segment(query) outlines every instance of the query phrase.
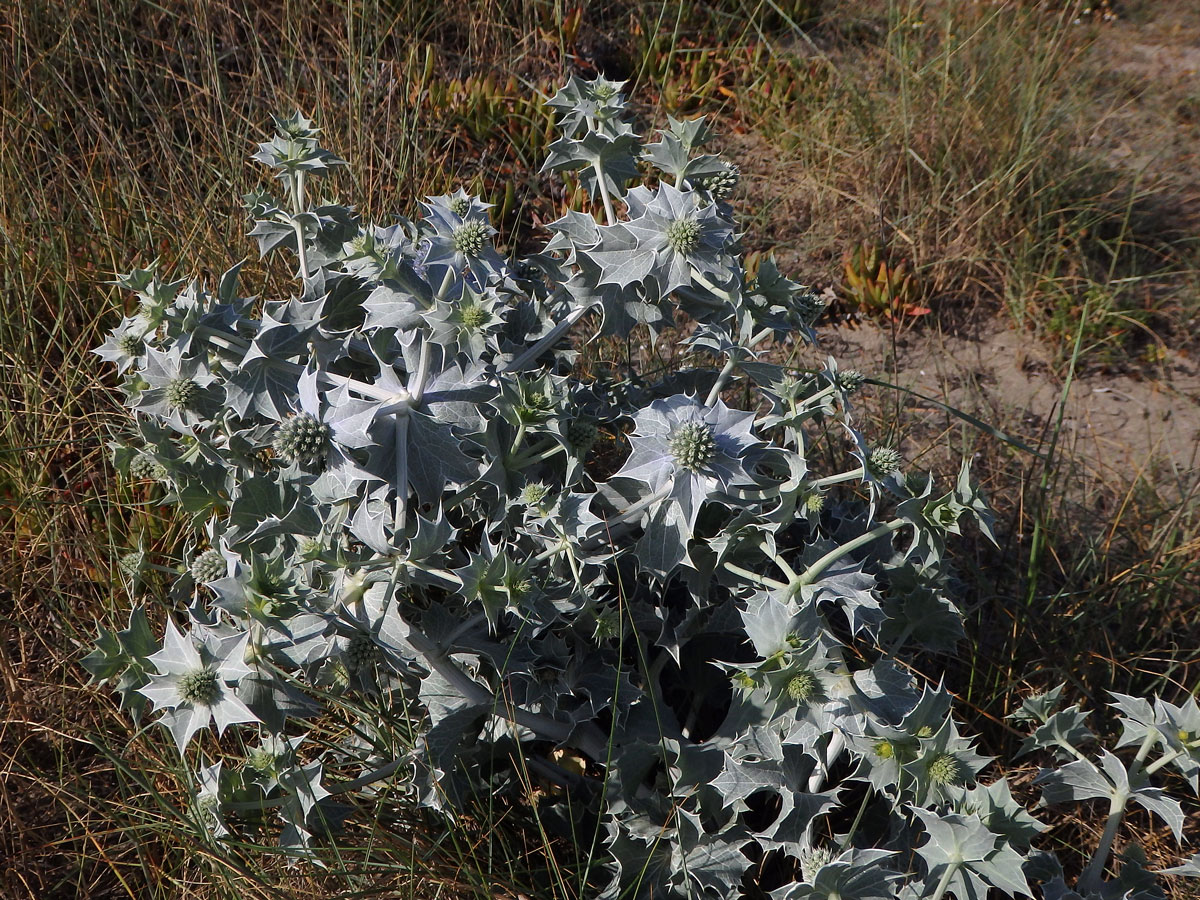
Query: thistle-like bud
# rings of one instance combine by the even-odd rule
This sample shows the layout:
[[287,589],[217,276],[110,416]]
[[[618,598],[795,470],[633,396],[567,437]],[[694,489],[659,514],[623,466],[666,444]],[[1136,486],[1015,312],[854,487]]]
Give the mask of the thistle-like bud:
[[902,458],[899,452],[892,448],[886,447],[877,447],[872,450],[868,458],[868,467],[873,474],[881,478],[892,474],[898,470],[902,463]]
[[620,614],[616,610],[607,609],[596,616],[594,636],[596,641],[606,641],[618,637],[621,632]]
[[816,321],[828,306],[828,302],[820,295],[810,290],[805,290],[794,297],[793,305],[802,320],[810,325]]
[[688,422],[679,426],[669,437],[668,446],[677,463],[684,469],[691,472],[697,472],[709,462],[715,454],[716,448],[712,426],[702,422]]
[[701,186],[708,191],[715,199],[722,200],[727,199],[736,187],[740,179],[740,168],[735,164],[724,162],[722,171],[708,176],[701,180]]
[[291,417],[279,425],[272,446],[276,454],[289,463],[298,462],[302,464],[315,462],[324,456],[330,432],[329,426],[307,412]]
[[857,370],[845,370],[837,373],[835,377],[837,386],[847,394],[851,394],[859,390],[864,382],[866,377],[863,373]]
[[247,766],[254,771],[265,774],[274,773],[279,757],[267,747],[259,747],[251,750],[247,757]]
[[452,233],[452,242],[456,251],[471,257],[477,257],[483,252],[488,240],[488,226],[479,221],[471,221],[458,226]]
[[323,551],[323,546],[321,542],[311,537],[306,536],[300,538],[297,542],[297,552],[303,559],[311,561],[319,558]]
[[927,766],[927,771],[930,781],[938,785],[952,785],[961,783],[965,777],[962,764],[953,754],[943,753],[935,756],[930,760]]
[[666,228],[666,239],[669,246],[678,254],[687,255],[693,252],[699,243],[700,231],[699,222],[693,218],[686,218],[673,221]]
[[798,703],[807,702],[815,696],[819,689],[819,683],[816,677],[812,672],[805,670],[793,676],[787,683],[786,692],[791,699]]
[[121,335],[117,342],[118,349],[124,354],[131,357],[137,357],[141,356],[145,349],[145,343],[142,337],[136,333],[127,331]]
[[173,409],[180,410],[187,409],[194,405],[200,394],[200,388],[197,383],[187,377],[178,377],[168,382],[165,388],[165,398],[169,406]]
[[533,589],[533,582],[528,578],[519,578],[517,579],[511,579],[506,581],[505,587],[509,595],[511,600],[519,600],[527,596]]
[[213,547],[204,551],[193,560],[190,569],[192,576],[197,583],[206,583],[218,580],[226,576],[227,570],[227,561],[221,552]]
[[802,850],[799,855],[802,881],[806,883],[812,884],[821,868],[830,863],[834,857],[833,851],[825,847],[816,847],[806,850]]
[[160,480],[166,476],[166,469],[154,457],[147,453],[139,453],[130,460],[129,467],[129,476],[136,480]]
[[477,305],[470,305],[462,308],[460,312],[460,321],[464,328],[473,331],[483,327],[490,321],[491,315],[489,311],[482,307]]
[[892,759],[895,755],[895,748],[891,741],[884,739],[875,743],[873,747],[873,752],[876,757],[880,759]]
[[382,659],[382,652],[369,635],[364,633],[357,633],[350,639],[345,652],[348,666],[352,672],[371,667]]
[[525,422],[537,422],[544,421],[552,410],[553,402],[549,396],[539,391],[533,391],[525,395],[521,404],[517,406],[515,410],[519,419]]
[[538,507],[542,506],[548,495],[549,489],[544,483],[538,482],[533,482],[526,485],[521,492],[519,499],[525,506],[534,507]]
[[812,514],[820,513],[823,509],[825,504],[825,495],[817,489],[804,498],[804,507],[806,511]]
[[460,217],[465,217],[471,208],[471,203],[469,198],[465,197],[455,197],[449,201],[448,206],[449,210]]
[[128,576],[135,579],[141,576],[145,567],[145,554],[141,549],[123,554],[118,561],[118,566],[121,571]]
[[568,424],[566,434],[567,440],[578,456],[586,456],[594,444],[598,436],[598,429],[594,422],[586,419],[574,419]]
[[211,706],[219,700],[221,691],[217,672],[213,669],[207,667],[202,669],[194,670],[181,676],[178,683],[178,688],[180,695],[186,702],[200,706]]

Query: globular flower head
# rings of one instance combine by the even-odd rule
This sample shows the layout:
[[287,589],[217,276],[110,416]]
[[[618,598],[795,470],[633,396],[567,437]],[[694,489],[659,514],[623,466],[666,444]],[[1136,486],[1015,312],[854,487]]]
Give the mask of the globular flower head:
[[132,331],[126,331],[119,336],[116,341],[118,349],[127,356],[134,357],[140,356],[144,350],[145,346],[145,341],[141,335]]
[[193,736],[214,720],[222,733],[230,724],[259,722],[257,718],[229,686],[251,673],[244,661],[249,635],[240,635],[223,640],[209,639],[198,644],[183,635],[168,621],[163,649],[148,657],[160,674],[151,675],[149,683],[138,690],[165,711],[160,721],[170,729],[182,754]]
[[348,665],[351,671],[368,670],[383,659],[382,650],[378,647],[370,635],[364,632],[352,636],[346,646],[345,653]]
[[927,764],[927,769],[929,780],[936,785],[943,786],[960,784],[965,778],[964,768],[957,758],[951,753],[942,753],[933,757]]
[[701,233],[700,223],[693,217],[671,221],[666,228],[666,240],[669,246],[677,253],[683,255],[690,255],[698,245]]
[[215,669],[210,666],[185,672],[179,679],[179,692],[182,699],[188,703],[210,707],[220,699],[221,693],[221,688],[218,675]]
[[470,257],[476,257],[480,255],[488,244],[490,228],[484,223],[479,221],[466,222],[454,229],[451,238],[454,248],[457,252]]
[[520,496],[520,500],[524,505],[532,507],[540,507],[544,504],[549,492],[547,485],[541,482],[531,482],[522,489]]
[[577,455],[581,457],[586,456],[594,444],[598,436],[598,430],[596,424],[589,419],[575,418],[568,423],[566,433],[567,440]]
[[118,567],[127,575],[132,578],[136,579],[140,577],[145,569],[146,555],[144,551],[140,549],[122,555],[118,561]]
[[491,313],[484,307],[477,305],[464,306],[460,311],[460,316],[461,322],[464,328],[472,330],[477,330],[490,322],[491,318]]
[[801,875],[803,882],[810,884],[814,882],[820,869],[832,862],[835,857],[834,852],[826,847],[815,847],[802,849],[799,854],[801,869]]
[[835,377],[838,387],[848,394],[853,393],[860,389],[866,378],[864,374],[857,370],[849,369],[837,372]]
[[165,388],[165,398],[168,405],[174,410],[184,410],[192,408],[199,395],[200,388],[197,383],[187,377],[178,377],[168,382]]
[[886,447],[876,447],[871,452],[868,458],[868,467],[871,472],[878,477],[885,477],[899,470],[903,460],[899,452],[892,448]]
[[210,548],[197,555],[191,564],[190,572],[196,583],[206,583],[215,581],[226,576],[228,569],[227,562],[223,554],[215,548]]
[[287,419],[278,426],[272,445],[276,454],[289,463],[310,464],[319,460],[324,456],[328,445],[330,430],[329,426],[308,413],[301,413]]
[[129,476],[136,480],[160,480],[167,475],[166,468],[151,455],[143,452],[136,455],[129,461]]
[[669,478],[685,475],[704,480],[713,479],[723,487],[735,482],[746,483],[752,479],[745,467],[761,443],[750,433],[755,413],[732,410],[718,399],[713,406],[703,406],[694,398],[677,395],[650,403],[635,416],[635,430],[631,437],[633,452],[618,475],[645,481],[654,489],[659,489]]
[[820,690],[820,684],[816,676],[811,671],[803,670],[791,676],[787,683],[786,690],[789,697],[797,703],[804,703],[815,697]]
[[689,472],[698,472],[706,466],[716,453],[716,446],[712,425],[704,422],[690,421],[678,425],[668,436],[668,445],[673,456],[678,465]]
[[730,196],[740,180],[740,168],[735,164],[724,162],[721,171],[704,177],[700,182],[701,186],[711,194],[716,200],[725,200]]

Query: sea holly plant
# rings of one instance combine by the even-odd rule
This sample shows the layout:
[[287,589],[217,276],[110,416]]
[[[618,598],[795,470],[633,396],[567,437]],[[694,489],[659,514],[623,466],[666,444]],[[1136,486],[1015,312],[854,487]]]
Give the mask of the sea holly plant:
[[[426,806],[452,817],[481,795],[524,804],[581,848],[570,892],[607,898],[728,896],[751,886],[790,898],[1029,896],[1032,882],[1061,883],[1060,873],[1030,848],[1040,829],[960,728],[944,686],[917,682],[903,663],[912,652],[948,650],[963,628],[947,579],[947,538],[973,522],[990,535],[990,513],[966,469],[944,492],[893,448],[861,434],[851,403],[865,376],[829,361],[807,370],[779,365],[781,343],[814,343],[820,299],[765,260],[752,278],[743,270],[734,207],[738,168],[702,151],[709,132],[701,120],[671,120],[656,143],[641,142],[618,82],[574,79],[550,101],[562,128],[544,171],[571,171],[589,188],[594,213],[570,212],[548,225],[545,244],[527,255],[501,252],[486,202],[463,191],[428,199],[419,218],[375,224],[335,201],[313,202],[309,181],[341,165],[303,115],[284,116],[254,157],[276,175],[283,196],[257,191],[245,199],[261,254],[286,256],[298,274],[291,296],[244,297],[236,264],[211,287],[146,266],[116,279],[139,303],[96,352],[115,367],[131,416],[129,437],[113,449],[118,471],[177,506],[195,532],[181,545],[131,554],[146,602],[166,606],[162,643],[140,605],[121,632],[103,630],[84,666],[114,687],[131,714],[162,724],[187,763],[190,818],[213,840],[252,841],[270,821],[288,852],[320,858],[343,820],[384,802]],[[1131,769],[1082,757],[1044,776],[1048,800],[1108,796],[1116,809],[1132,799],[1179,827],[1178,810],[1147,779],[1171,764],[1196,788],[1196,709],[1128,699],[1126,740],[1164,753],[1156,763],[1140,750]],[[644,371],[633,351],[621,365],[578,365],[582,342],[600,332],[643,346],[674,327],[690,364]],[[1082,736],[1080,720],[1031,701],[1036,746]],[[1111,835],[1077,889],[1099,893]]]

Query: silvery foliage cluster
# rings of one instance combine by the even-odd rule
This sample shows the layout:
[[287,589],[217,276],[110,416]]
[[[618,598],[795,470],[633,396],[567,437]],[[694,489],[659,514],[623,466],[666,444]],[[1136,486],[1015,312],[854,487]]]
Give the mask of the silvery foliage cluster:
[[[294,114],[254,156],[276,173],[284,194],[246,197],[261,254],[284,251],[299,263],[299,294],[260,302],[239,292],[239,263],[210,290],[145,268],[118,279],[141,303],[97,352],[120,371],[138,439],[115,450],[117,467],[135,479],[155,479],[197,528],[174,571],[176,611],[159,642],[142,607],[120,633],[104,632],[85,664],[97,678],[114,679],[123,704],[138,718],[151,706],[195,771],[193,815],[215,838],[274,817],[284,846],[316,856],[322,836],[360,803],[383,795],[453,813],[478,792],[522,795],[534,780],[542,822],[594,845],[592,882],[601,896],[728,896],[768,858],[799,860],[791,880],[772,886],[775,899],[1030,895],[1029,872],[1041,873],[1049,896],[1072,897],[1048,858],[1029,852],[1040,825],[1015,802],[1004,779],[977,781],[988,761],[958,729],[945,688],[918,685],[898,660],[913,649],[949,651],[962,633],[942,559],[946,538],[971,520],[989,530],[989,512],[966,472],[945,493],[856,430],[850,398],[864,377],[829,362],[821,371],[794,371],[762,359],[769,342],[809,341],[821,301],[766,260],[751,279],[743,271],[730,199],[738,169],[700,149],[708,135],[702,120],[672,121],[653,144],[639,142],[617,82],[572,80],[551,100],[562,129],[545,169],[576,172],[606,222],[574,211],[551,223],[545,248],[518,260],[497,253],[487,205],[462,191],[428,199],[421,220],[369,225],[347,206],[309,203],[305,181],[343,162],[321,147],[311,122]],[[656,334],[682,311],[694,323],[683,349],[717,364],[655,373],[598,364],[580,378],[572,338],[591,321],[606,335]],[[1075,748],[1072,762],[1043,776],[1048,799],[1131,798],[1180,828],[1179,808],[1149,784],[1144,751],[1130,770],[1106,752],[1098,766]],[[1198,711],[1124,698],[1126,742],[1159,745],[1196,788]],[[1082,719],[1043,700],[1027,704],[1038,744],[1077,748]],[[814,473],[816,436],[832,432],[848,453],[844,472]],[[134,579],[153,567],[140,549],[123,562]],[[1098,869],[1079,892],[1098,896]],[[1144,878],[1136,896],[1158,896]]]

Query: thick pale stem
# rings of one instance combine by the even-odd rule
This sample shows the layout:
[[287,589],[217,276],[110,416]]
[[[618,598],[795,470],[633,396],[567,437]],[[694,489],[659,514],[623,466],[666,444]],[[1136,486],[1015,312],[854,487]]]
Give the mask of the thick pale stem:
[[794,582],[798,576],[797,574],[780,554],[773,552],[765,539],[758,545],[764,554],[768,556],[784,574],[790,582]]
[[453,268],[449,268],[446,273],[441,284],[438,289],[435,296],[435,301],[440,301],[445,299],[456,279],[456,274]]
[[807,483],[809,487],[815,489],[849,481],[857,480],[863,478],[865,474],[865,467],[859,467],[853,470],[835,475],[827,476],[813,480]]
[[509,455],[512,456],[516,454],[520,448],[525,436],[527,426],[525,422],[521,420],[509,451]]
[[736,304],[737,299],[735,294],[714,284],[709,278],[702,273],[693,269],[692,276],[694,282],[719,297]]
[[645,509],[669,496],[673,485],[668,485],[654,493],[637,501],[615,516],[607,521],[609,527],[617,526],[638,518]]
[[721,563],[727,570],[734,574],[746,579],[763,587],[775,590],[783,590],[788,588],[788,585],[775,579],[760,575],[728,561]]
[[398,534],[402,533],[405,523],[408,492],[408,454],[407,439],[409,424],[408,409],[398,412],[395,422],[395,489],[396,493],[395,504],[394,531]]
[[413,406],[417,406],[421,403],[427,384],[430,370],[431,352],[432,342],[423,336],[417,371],[413,380],[413,386],[409,388]]
[[794,593],[801,588],[813,583],[837,560],[908,524],[903,520],[894,520],[878,526],[870,531],[830,551],[807,568],[790,586]]
[[596,157],[593,161],[593,166],[596,172],[598,188],[600,193],[605,211],[607,224],[610,226],[615,225],[617,220],[611,200],[605,183],[602,165],[600,158]]
[[594,727],[573,727],[569,724],[507,704],[460,669],[440,652],[432,641],[420,631],[413,629],[408,636],[409,642],[422,656],[426,663],[469,701],[475,705],[490,707],[492,714],[504,718],[530,730],[542,737],[564,745],[570,738],[579,749],[594,760],[604,760],[607,750],[607,740],[605,735]]
[[528,448],[522,453],[509,457],[508,462],[509,466],[518,469],[549,458],[563,451],[562,445],[553,439],[548,438]]
[[951,862],[939,881],[934,893],[929,900],[941,900],[948,889],[950,883],[961,864],[960,862]]
[[298,217],[304,211],[304,171],[294,173],[293,180],[293,214],[291,218],[291,223],[296,233],[299,265],[299,273],[302,280],[307,280],[309,273],[307,261],[307,252],[303,227]]
[[[1086,895],[1101,889],[1103,872],[1108,860],[1117,833],[1122,821],[1126,806],[1131,795],[1127,789],[1114,787],[1104,831],[1097,846],[1081,876],[1078,884],[1079,892]],[[1131,784],[1140,772],[1146,758],[1160,737],[1160,733],[1152,728],[1147,733],[1137,754],[1129,767],[1127,778]]]
[[705,401],[705,407],[712,407],[720,396],[720,394],[735,369],[737,362],[736,356],[732,352],[719,373],[716,380]]
[[539,356],[548,347],[558,342],[566,332],[588,312],[593,307],[589,305],[578,308],[573,311],[557,324],[543,337],[503,368],[502,373],[508,373],[519,371]]
[[819,769],[810,776],[807,787],[809,793],[815,793],[821,790],[828,775],[829,770],[837,760],[845,746],[845,739],[842,731],[835,731],[826,752],[824,760]]

